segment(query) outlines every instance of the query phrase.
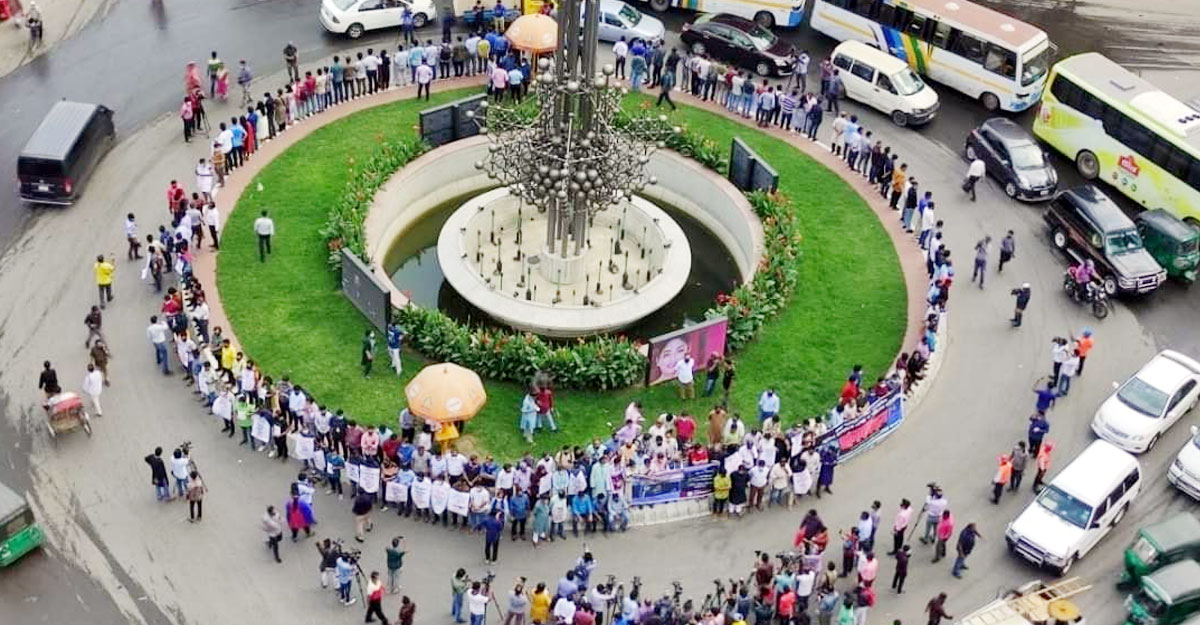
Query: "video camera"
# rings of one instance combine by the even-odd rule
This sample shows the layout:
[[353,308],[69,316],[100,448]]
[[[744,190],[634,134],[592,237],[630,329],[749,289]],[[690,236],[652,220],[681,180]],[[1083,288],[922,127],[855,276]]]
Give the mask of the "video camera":
[[331,547],[337,557],[342,557],[352,564],[356,564],[361,556],[361,550],[353,547],[347,547],[342,539],[336,539],[331,543]]
[[480,581],[486,586],[490,587],[491,583],[495,578],[495,574],[492,570],[487,570],[484,576]]

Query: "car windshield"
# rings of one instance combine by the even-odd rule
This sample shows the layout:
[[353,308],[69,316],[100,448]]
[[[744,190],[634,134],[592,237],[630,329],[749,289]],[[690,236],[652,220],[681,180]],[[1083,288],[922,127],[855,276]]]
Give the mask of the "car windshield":
[[918,93],[924,86],[923,80],[917,75],[909,69],[905,69],[889,77],[891,82],[900,95],[912,95]]
[[1044,489],[1036,500],[1040,505],[1062,519],[1079,528],[1087,528],[1092,512],[1092,508],[1052,484]]
[[1179,244],[1177,250],[1177,254],[1182,255],[1188,255],[1196,252],[1198,248],[1198,239],[1190,239]]
[[1022,86],[1028,86],[1036,82],[1046,75],[1051,63],[1051,49],[1048,42],[1043,46],[1032,50],[1026,53],[1022,58],[1021,80]]
[[632,7],[627,4],[623,4],[619,12],[619,14],[624,21],[630,26],[635,26],[642,20],[642,14]]
[[1150,565],[1154,563],[1157,557],[1158,552],[1153,543],[1144,536],[1139,536],[1130,548],[1131,550],[1142,563],[1146,565]]
[[338,9],[344,11],[349,9],[359,0],[330,0],[333,5]]
[[1108,234],[1106,243],[1107,253],[1111,255],[1117,255],[1136,251],[1142,249],[1143,245],[1140,237],[1136,229],[1130,229],[1122,230]]
[[1117,392],[1117,398],[1123,403],[1131,408],[1148,416],[1157,418],[1162,415],[1168,400],[1168,395],[1162,391],[1155,388],[1135,376],[1127,381]]
[[743,32],[750,38],[757,49],[762,50],[767,50],[774,46],[777,41],[777,37],[772,32],[761,27],[756,24],[754,24]]
[[1019,170],[1042,169],[1046,166],[1045,156],[1041,149],[1035,144],[1031,143],[1019,144],[1010,146],[1010,153],[1013,167]]

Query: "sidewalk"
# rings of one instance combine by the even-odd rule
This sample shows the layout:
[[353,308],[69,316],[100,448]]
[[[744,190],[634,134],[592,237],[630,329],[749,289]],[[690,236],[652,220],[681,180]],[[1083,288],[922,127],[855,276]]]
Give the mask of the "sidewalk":
[[24,26],[24,8],[30,0],[8,0],[13,14],[10,19],[0,24],[0,77],[4,76],[49,50],[58,42],[72,36],[89,23],[93,18],[106,12],[115,0],[37,0],[37,6],[41,13],[44,25],[42,42],[36,50],[30,50],[30,33]]

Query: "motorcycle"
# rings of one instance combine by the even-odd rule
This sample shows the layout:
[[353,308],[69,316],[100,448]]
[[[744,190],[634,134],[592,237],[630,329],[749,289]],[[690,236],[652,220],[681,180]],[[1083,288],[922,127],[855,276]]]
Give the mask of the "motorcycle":
[[1110,306],[1107,294],[1104,289],[1089,281],[1082,285],[1077,282],[1071,272],[1064,273],[1063,289],[1070,298],[1077,303],[1090,305],[1094,316],[1099,319],[1103,319],[1108,315]]

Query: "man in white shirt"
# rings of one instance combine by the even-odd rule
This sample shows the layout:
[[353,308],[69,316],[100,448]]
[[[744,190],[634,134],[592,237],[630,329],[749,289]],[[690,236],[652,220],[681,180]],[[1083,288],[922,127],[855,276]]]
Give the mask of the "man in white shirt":
[[274,222],[268,215],[268,211],[265,209],[261,211],[261,216],[253,223],[253,228],[258,240],[258,247],[260,254],[260,261],[265,263],[265,256],[271,253],[271,238],[275,233]]
[[416,68],[415,73],[418,89],[416,99],[420,99],[422,92],[424,92],[425,98],[428,101],[430,97],[431,84],[434,77],[434,72],[432,67],[427,61],[423,61],[421,65]]
[[984,161],[977,156],[970,164],[968,169],[967,176],[962,188],[965,193],[969,193],[973,202],[976,201],[976,196],[975,187],[977,183],[986,173],[986,166]]
[[139,251],[142,243],[138,239],[138,231],[134,213],[128,213],[124,226],[124,232],[128,243],[127,256],[127,260],[139,260],[142,258]]
[[464,46],[467,52],[468,58],[466,68],[468,76],[475,76],[479,69],[478,46],[480,39],[479,34],[472,33],[464,42]]
[[363,60],[367,78],[367,89],[369,93],[374,93],[378,84],[378,69],[381,61],[374,53],[373,49],[368,49],[368,53]]
[[224,156],[224,162],[225,174],[229,174],[232,170],[233,166],[233,160],[230,155],[233,150],[233,133],[223,121],[219,126],[220,131],[216,139],[220,146],[220,149]]
[[490,587],[484,586],[481,582],[477,581],[472,583],[472,588],[468,595],[468,605],[471,623],[473,625],[477,624],[482,625],[486,620],[486,610],[490,595]]
[[210,250],[219,250],[219,243],[218,232],[220,228],[220,218],[218,209],[215,203],[208,203],[203,211],[204,222],[208,229],[211,240]]
[[623,35],[613,46],[613,52],[615,56],[615,76],[620,79],[625,79],[625,69],[629,48]]
[[760,423],[779,414],[781,405],[780,398],[773,388],[768,388],[760,397],[758,404]]
[[571,597],[560,597],[555,604],[552,615],[561,623],[573,623],[574,617],[577,607]]
[[691,355],[689,354],[675,364],[675,373],[679,388],[681,399],[690,399],[694,398],[694,372],[695,362]]
[[156,315],[150,317],[150,323],[146,332],[148,340],[152,342],[155,352],[156,364],[160,366],[164,375],[170,375],[168,347],[171,333],[167,324],[161,320]]
[[795,72],[793,76],[802,94],[807,91],[807,74],[810,63],[810,57],[807,51],[802,51],[795,60],[793,68]]
[[100,400],[100,396],[103,390],[103,373],[97,369],[94,364],[89,363],[82,384],[82,390],[88,396],[97,417],[103,416]]

